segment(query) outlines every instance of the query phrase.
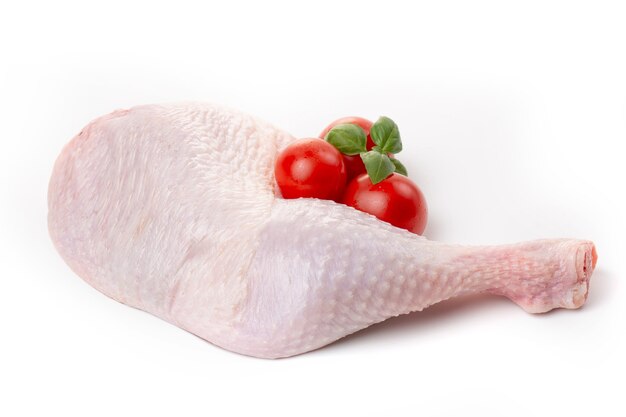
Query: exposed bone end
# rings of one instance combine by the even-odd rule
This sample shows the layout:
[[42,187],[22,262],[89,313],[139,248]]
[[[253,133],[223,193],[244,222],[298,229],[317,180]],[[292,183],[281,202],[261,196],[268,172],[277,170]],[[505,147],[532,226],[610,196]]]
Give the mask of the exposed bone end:
[[574,245],[570,245],[565,249],[571,254],[564,257],[565,267],[552,278],[552,282],[546,282],[547,288],[538,296],[532,296],[527,298],[513,299],[526,311],[530,313],[544,313],[556,308],[577,309],[584,305],[588,296],[590,278],[597,262],[597,252],[594,244],[589,241],[574,241]]

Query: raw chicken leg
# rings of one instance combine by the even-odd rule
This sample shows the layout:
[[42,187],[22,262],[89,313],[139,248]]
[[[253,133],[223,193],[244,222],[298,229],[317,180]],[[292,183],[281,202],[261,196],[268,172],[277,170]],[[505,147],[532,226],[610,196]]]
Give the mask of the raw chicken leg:
[[450,297],[484,291],[509,297],[527,311],[537,313],[560,307],[577,308],[584,303],[596,257],[592,242],[576,240],[544,240],[505,246],[469,247],[434,242],[392,226],[346,205],[314,199],[284,200],[275,194],[272,163],[278,150],[293,139],[288,134],[238,112],[204,104],[143,106],[115,112],[92,122],[66,146],[56,163],[49,187],[49,230],[56,248],[72,269],[92,286],[116,300],[151,313],[224,348],[244,354],[267,358],[285,357],[310,351],[389,317],[416,311]]

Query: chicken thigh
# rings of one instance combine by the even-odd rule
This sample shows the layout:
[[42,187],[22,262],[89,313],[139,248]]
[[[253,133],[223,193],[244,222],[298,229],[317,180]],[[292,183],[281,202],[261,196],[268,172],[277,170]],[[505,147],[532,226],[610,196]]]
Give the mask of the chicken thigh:
[[228,350],[263,358],[287,357],[313,350],[387,318],[419,310],[450,297],[482,292],[507,296],[528,312],[539,313],[560,307],[577,308],[585,302],[597,254],[591,241],[565,239],[535,241],[510,245],[473,247],[434,242],[381,221],[372,216],[332,201],[312,199],[282,200],[274,184],[273,165],[277,152],[293,139],[289,134],[237,111],[206,104],[188,104],[152,105],[117,111],[91,122],[64,148],[55,165],[49,187],[49,229],[54,244],[65,261],[86,282],[113,299],[148,312]]

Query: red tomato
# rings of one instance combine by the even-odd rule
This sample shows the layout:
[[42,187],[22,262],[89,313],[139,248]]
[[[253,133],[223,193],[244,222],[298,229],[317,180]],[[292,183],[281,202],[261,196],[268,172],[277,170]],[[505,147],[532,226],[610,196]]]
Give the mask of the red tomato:
[[427,222],[427,207],[425,199],[418,187],[408,177],[395,173],[379,183],[374,185],[367,174],[360,175],[349,183],[343,198],[342,202],[357,209],[373,215],[380,219],[398,227],[406,229],[417,234],[423,233]]
[[346,171],[341,153],[333,146],[326,141],[315,138],[295,140],[279,153],[275,165],[275,174],[276,180],[283,197],[289,199],[304,197],[324,199],[338,200],[341,196],[346,184]]
[[367,150],[371,150],[375,145],[370,136],[370,130],[373,123],[370,121],[360,117],[352,116],[338,119],[334,121],[325,128],[319,136],[320,138],[324,139],[329,131],[337,125],[342,124],[354,124],[362,128],[365,132],[367,136]]
[[351,181],[354,178],[364,173],[366,173],[366,169],[360,155],[355,155],[351,156],[342,154],[344,164],[346,168],[347,176],[347,181]]
[[[333,122],[326,127],[320,134],[319,138],[324,139],[329,131],[335,126],[341,124],[354,124],[361,127],[365,132],[367,136],[367,145],[366,143],[367,150],[371,150],[375,145],[371,138],[369,133],[372,125],[372,122],[366,119],[358,117],[344,117]],[[366,172],[365,167],[359,155],[347,156],[349,155],[343,155],[344,163],[346,167],[348,181],[361,174]]]

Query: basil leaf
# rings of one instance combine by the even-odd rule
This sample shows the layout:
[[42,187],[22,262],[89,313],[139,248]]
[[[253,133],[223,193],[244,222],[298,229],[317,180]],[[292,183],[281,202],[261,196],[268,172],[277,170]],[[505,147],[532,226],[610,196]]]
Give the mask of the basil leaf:
[[366,151],[366,146],[367,136],[362,128],[353,124],[341,124],[332,128],[325,137],[325,140],[331,144],[342,153],[348,155],[356,155]]
[[408,173],[406,167],[398,160],[394,158],[390,158],[395,167],[395,172],[397,172],[405,176],[408,176]]
[[386,178],[395,171],[395,166],[387,155],[373,150],[372,151],[366,152],[360,154],[368,174],[373,184],[377,184]]
[[372,126],[370,131],[370,135],[375,144],[379,146],[380,150],[384,153],[397,153],[403,150],[398,127],[395,122],[389,118],[382,115]]

